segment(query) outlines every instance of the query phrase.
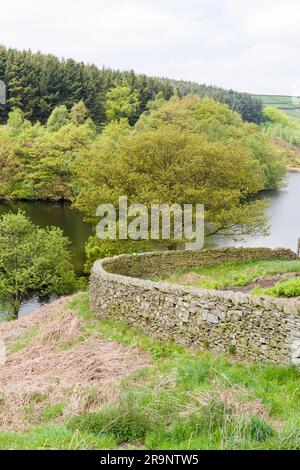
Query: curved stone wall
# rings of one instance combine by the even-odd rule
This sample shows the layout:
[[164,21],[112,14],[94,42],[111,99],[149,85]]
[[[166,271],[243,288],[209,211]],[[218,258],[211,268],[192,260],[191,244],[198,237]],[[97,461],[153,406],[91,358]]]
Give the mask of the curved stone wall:
[[160,282],[153,282],[144,278],[182,271],[192,267],[239,261],[281,259],[296,259],[296,254],[286,249],[273,250],[265,248],[225,248],[212,250],[161,252],[132,255],[123,255],[95,262],[93,267],[90,284],[90,306],[100,319],[112,319],[125,322],[141,331],[165,340],[173,341],[193,347],[206,348],[222,353],[234,350],[237,356],[248,359],[300,365],[300,302],[296,300],[265,298],[233,292],[212,291]]

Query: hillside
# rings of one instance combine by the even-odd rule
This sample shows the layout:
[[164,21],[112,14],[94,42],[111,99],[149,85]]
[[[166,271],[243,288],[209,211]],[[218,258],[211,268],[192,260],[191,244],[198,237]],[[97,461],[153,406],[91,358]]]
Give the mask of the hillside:
[[[148,107],[148,103],[155,99],[158,94],[166,99],[171,98],[174,94],[185,95],[192,92],[200,95],[209,97],[227,104],[231,108],[241,114],[244,120],[257,123],[262,122],[262,106],[260,101],[252,98],[250,94],[201,85],[197,83],[158,78],[136,73],[132,70],[128,71],[115,70],[104,67],[100,68],[93,64],[87,64],[70,59],[62,59],[50,54],[34,53],[25,50],[21,51],[0,45],[0,78],[6,85],[7,98],[6,105],[0,105],[0,123],[6,123],[9,112],[15,108],[20,108],[31,122],[39,121],[45,124],[54,107],[64,104],[69,109],[76,103],[83,99],[90,116],[99,127],[107,122],[107,104],[109,93],[117,87],[124,87],[133,93],[133,99],[136,104],[128,117],[129,122],[132,126]],[[117,93],[116,99],[122,98],[122,93]]]
[[215,356],[208,351],[191,351],[181,346],[163,342],[139,333],[121,323],[97,320],[89,310],[86,292],[71,298],[64,298],[22,319],[1,325],[0,332],[7,349],[7,361],[0,369],[2,383],[0,449],[116,449],[120,448],[179,449],[300,449],[300,416],[299,369],[238,362],[234,355]]
[[253,97],[261,100],[264,106],[270,106],[278,109],[284,112],[291,118],[295,119],[300,120],[300,100],[296,100],[299,102],[295,103],[292,96],[270,95],[252,95]]
[[271,141],[279,148],[280,148],[285,151],[288,157],[288,166],[287,168],[289,172],[296,172],[296,173],[300,172],[300,148],[298,145],[294,145],[275,137]]
[[262,110],[263,108],[263,104],[259,97],[251,96],[250,94],[238,92],[231,89],[229,90],[220,87],[182,80],[173,80],[167,79],[167,82],[173,85],[178,94],[184,96],[188,94],[193,93],[200,95],[202,97],[208,97],[222,103],[226,104],[234,111],[240,114],[244,121],[253,122],[259,125],[263,120]]

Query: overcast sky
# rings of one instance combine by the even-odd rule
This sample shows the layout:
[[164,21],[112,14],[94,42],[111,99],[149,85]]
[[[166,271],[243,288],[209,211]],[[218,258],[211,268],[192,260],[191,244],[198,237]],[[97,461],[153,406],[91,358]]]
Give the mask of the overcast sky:
[[282,94],[299,94],[300,74],[300,0],[50,0],[8,0],[0,4],[0,43],[12,47],[52,53],[60,57],[70,57],[87,62],[123,69],[131,69],[151,75],[189,80],[257,93]]

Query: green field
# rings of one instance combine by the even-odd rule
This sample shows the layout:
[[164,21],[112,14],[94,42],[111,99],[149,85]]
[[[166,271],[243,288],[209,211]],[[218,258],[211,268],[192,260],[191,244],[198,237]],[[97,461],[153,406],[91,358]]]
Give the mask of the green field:
[[290,117],[294,119],[300,120],[300,98],[298,104],[293,102],[293,96],[267,95],[253,95],[254,97],[259,98],[263,101],[264,106],[269,106],[277,108],[283,111]]

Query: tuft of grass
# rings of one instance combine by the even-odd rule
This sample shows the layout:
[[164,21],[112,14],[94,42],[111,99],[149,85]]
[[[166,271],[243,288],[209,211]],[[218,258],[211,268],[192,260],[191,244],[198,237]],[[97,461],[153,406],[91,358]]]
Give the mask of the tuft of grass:
[[69,421],[68,426],[72,431],[86,432],[98,436],[112,435],[118,445],[126,443],[132,444],[143,441],[147,433],[155,429],[155,425],[159,425],[159,423],[149,416],[146,410],[138,406],[133,399],[128,398],[127,400],[122,400],[118,403],[102,407],[101,411],[97,412],[87,413],[74,417]]
[[64,411],[64,404],[59,402],[55,404],[46,406],[42,411],[40,416],[42,421],[45,422],[50,422],[58,417],[62,416]]
[[231,355],[235,355],[236,353],[236,346],[234,345],[230,345],[228,349],[228,353]]
[[79,293],[75,295],[73,299],[68,302],[67,307],[68,308],[73,310],[81,317],[86,320],[90,319],[95,318],[94,314],[90,311],[89,305],[89,301],[87,292],[79,292]]
[[32,339],[38,335],[39,333],[39,328],[36,327],[21,336],[10,345],[9,350],[10,353],[15,353],[19,351],[28,347]]
[[254,415],[247,419],[243,418],[241,421],[241,430],[243,435],[245,436],[244,439],[249,439],[250,441],[263,442],[269,438],[274,436],[275,434],[274,428],[268,423],[260,417],[256,415]]
[[43,402],[47,399],[47,395],[45,393],[41,393],[41,392],[36,391],[29,394],[29,398],[32,403],[38,404]]
[[147,435],[146,447],[152,450],[175,449],[193,450],[195,449],[208,450],[215,449],[234,450],[252,448],[262,448],[267,442],[271,442],[270,447],[275,444],[270,440],[276,436],[276,434],[272,426],[268,424],[265,420],[256,415],[243,418],[238,418],[232,415],[230,410],[224,404],[217,402],[213,402],[205,411],[196,413],[186,419],[177,420],[169,429]]

